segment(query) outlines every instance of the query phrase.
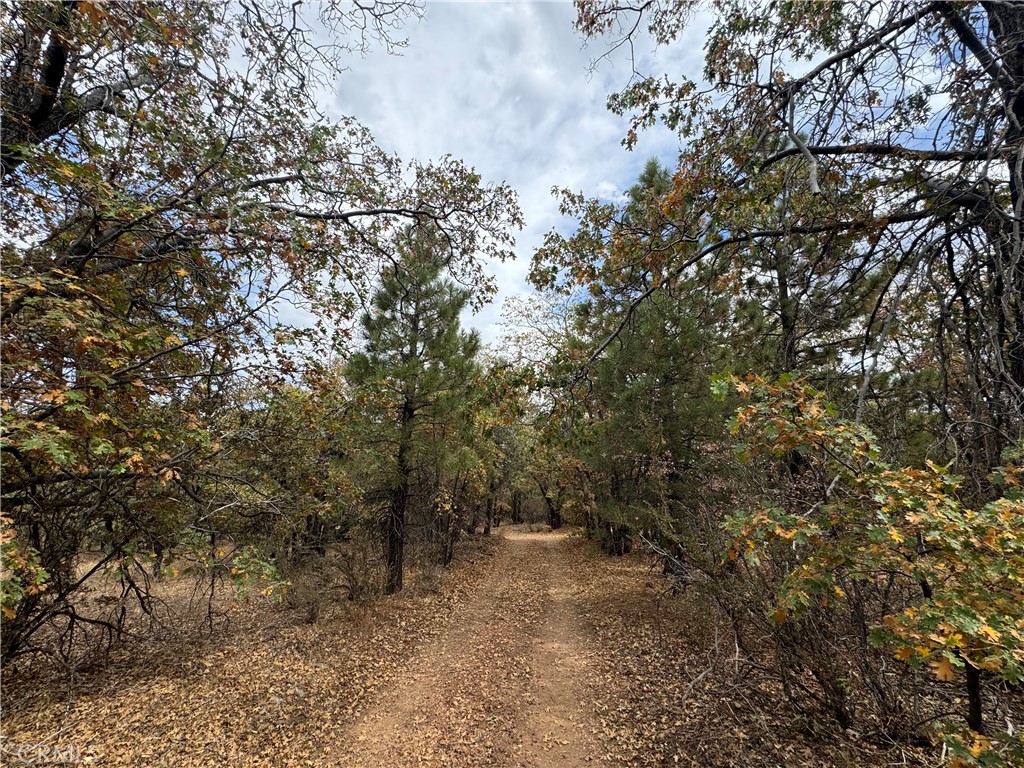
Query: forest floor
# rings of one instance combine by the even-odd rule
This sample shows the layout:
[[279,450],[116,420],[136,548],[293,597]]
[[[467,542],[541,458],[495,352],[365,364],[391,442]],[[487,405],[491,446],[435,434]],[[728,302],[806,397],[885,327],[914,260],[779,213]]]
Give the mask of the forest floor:
[[342,766],[356,768],[403,766],[637,766],[920,765],[920,758],[894,746],[867,745],[854,734],[814,732],[782,706],[780,692],[763,687],[752,691],[721,669],[721,635],[708,608],[693,596],[672,597],[649,559],[638,556],[611,559],[597,554],[577,535],[503,527],[492,538],[475,537],[466,543],[449,575],[432,589],[414,586],[369,608],[339,605],[312,624],[301,623],[297,614],[257,603],[236,612],[229,630],[198,645],[135,642],[64,682],[18,672],[5,685],[3,764],[41,764],[40,755],[74,756],[77,762],[108,766]]

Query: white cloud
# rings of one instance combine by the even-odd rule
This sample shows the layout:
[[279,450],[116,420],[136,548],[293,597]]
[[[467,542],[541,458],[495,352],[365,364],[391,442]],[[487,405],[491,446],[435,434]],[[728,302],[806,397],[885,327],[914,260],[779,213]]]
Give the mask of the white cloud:
[[[354,62],[340,80],[330,111],[353,116],[372,130],[378,142],[404,159],[431,160],[449,153],[475,167],[488,182],[507,182],[518,192],[528,227],[517,237],[517,262],[491,265],[501,289],[495,304],[466,319],[489,343],[497,338],[502,299],[531,291],[525,279],[533,251],[561,218],[550,188],[566,187],[614,199],[630,186],[647,158],[654,155],[671,164],[679,148],[676,138],[663,129],[648,131],[633,154],[619,146],[629,122],[606,111],[607,95],[627,83],[632,70],[624,49],[591,73],[591,59],[602,51],[599,40],[589,52],[573,26],[574,8],[569,2],[428,2],[423,20],[408,29],[409,47],[396,57],[377,50]],[[693,76],[699,71],[703,31],[700,24],[686,42],[651,56],[652,46],[636,48],[640,64],[654,73],[683,71]]]

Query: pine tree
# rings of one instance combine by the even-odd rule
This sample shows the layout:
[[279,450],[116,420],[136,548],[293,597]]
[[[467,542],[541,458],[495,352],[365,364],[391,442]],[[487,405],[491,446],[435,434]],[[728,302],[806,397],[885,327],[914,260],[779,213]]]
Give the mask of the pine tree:
[[470,292],[443,278],[443,246],[435,232],[422,227],[407,229],[400,244],[398,261],[385,273],[369,312],[362,317],[365,351],[352,356],[347,371],[349,381],[381,406],[371,415],[388,454],[383,461],[385,467],[376,489],[384,503],[382,526],[387,595],[402,590],[406,537],[406,521],[418,469],[432,453],[431,443],[439,425],[455,417],[463,404],[476,368],[475,358],[480,346],[478,334],[461,330],[459,316],[469,300]]

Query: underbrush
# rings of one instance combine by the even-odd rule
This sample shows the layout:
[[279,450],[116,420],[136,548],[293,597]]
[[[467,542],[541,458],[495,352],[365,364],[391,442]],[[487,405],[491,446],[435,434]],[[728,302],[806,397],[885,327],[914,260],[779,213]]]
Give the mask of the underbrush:
[[[990,735],[965,744],[968,759],[957,758],[948,747],[950,726],[962,727],[966,702],[960,684],[936,679],[926,670],[915,671],[878,651],[861,660],[851,649],[819,644],[813,626],[775,626],[767,616],[729,613],[721,606],[733,603],[704,585],[679,585],[660,573],[660,561],[640,554],[624,558],[604,558],[606,566],[580,575],[593,583],[588,590],[594,630],[607,646],[605,677],[614,682],[605,695],[602,716],[618,760],[629,766],[675,765],[759,768],[779,766],[971,766],[971,748],[980,755],[995,738]],[[1024,712],[1024,691],[988,676],[982,681],[986,718],[994,730],[1019,732]],[[842,728],[831,709],[832,693],[823,686],[823,669],[815,669],[813,652],[832,655],[826,660],[854,721]],[[878,703],[882,691],[893,697],[887,710]]]
[[[388,606],[426,599],[442,599],[450,588],[451,573],[487,560],[499,544],[492,538],[471,534],[458,543],[452,566],[448,570],[432,562],[429,557],[411,559],[405,591],[383,602],[383,572],[377,552],[344,544],[329,547],[323,556],[307,557],[281,569],[286,587],[279,595],[257,590],[239,591],[224,570],[168,569],[167,574],[146,579],[144,600],[124,590],[122,582],[114,572],[94,574],[75,604],[75,622],[53,622],[38,633],[31,650],[6,665],[4,672],[5,716],[30,709],[42,700],[68,699],[90,694],[110,675],[134,681],[156,674],[166,676],[195,665],[196,659],[245,638],[260,638],[313,625],[359,627]],[[80,566],[85,571],[91,566],[87,561]]]

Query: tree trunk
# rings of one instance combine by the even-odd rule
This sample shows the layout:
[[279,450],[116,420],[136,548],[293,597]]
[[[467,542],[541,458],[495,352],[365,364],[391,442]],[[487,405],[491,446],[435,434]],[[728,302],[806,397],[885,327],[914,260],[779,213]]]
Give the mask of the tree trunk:
[[797,369],[797,325],[799,310],[799,302],[790,292],[790,268],[791,258],[786,245],[781,245],[776,256],[776,280],[778,295],[780,323],[780,341],[777,356],[780,373],[791,373]]
[[486,507],[485,535],[490,535],[492,527],[497,527],[496,514],[496,504],[497,482],[492,480],[489,486]]
[[554,530],[561,528],[563,523],[561,513],[554,505],[549,503],[549,508],[548,523],[551,529]]
[[511,517],[512,523],[517,525],[523,523],[522,508],[522,492],[518,490],[514,490],[512,494],[511,505]]
[[[780,244],[778,249],[775,262],[776,282],[780,324],[780,340],[777,358],[780,374],[790,374],[797,371],[798,363],[797,345],[798,333],[799,299],[791,293],[790,278],[792,258],[787,244]],[[806,467],[806,460],[796,449],[786,452],[784,459],[790,480],[799,476]]]
[[562,525],[562,519],[560,510],[556,504],[549,498],[546,485],[538,478],[537,482],[541,491],[541,495],[548,509],[548,524],[552,530],[559,529]]
[[326,539],[326,527],[319,513],[314,512],[306,516],[305,525],[305,533],[304,554],[314,553],[322,557],[326,555],[327,542]]
[[965,662],[966,677],[968,698],[968,712],[967,721],[970,728],[978,734],[984,734],[983,707],[980,680],[980,670],[973,666],[969,662]]
[[401,591],[403,587],[404,555],[406,513],[408,502],[412,469],[409,463],[409,452],[412,442],[413,424],[416,412],[408,397],[403,406],[401,417],[401,435],[397,459],[399,482],[392,492],[389,506],[385,516],[383,536],[386,577],[385,582],[385,593],[389,595]]
[[632,550],[632,539],[628,527],[624,525],[611,525],[609,528],[608,551],[609,554],[620,557],[630,553]]
[[[1018,222],[1024,209],[1024,175],[1016,159],[1024,142],[1024,99],[1021,95],[1024,84],[1024,7],[1019,3],[989,3],[983,3],[1003,71],[1010,78],[1002,87],[1007,128],[1006,145],[1014,150],[1007,158],[1007,173],[1011,196],[1011,215],[1002,226],[996,250],[1000,258],[1000,276],[1001,285],[1000,307],[1003,315],[1006,376],[1009,380],[1010,398],[1009,419],[1018,423],[1024,413],[1024,368],[1024,266],[1019,255],[1024,247]],[[995,464],[999,458],[998,452],[990,463]],[[1000,440],[999,452],[1006,446]]]
[[404,482],[401,487],[396,490],[387,511],[384,523],[384,547],[386,575],[385,582],[385,593],[389,595],[402,591],[403,585],[405,530],[405,510],[407,499],[407,486]]

